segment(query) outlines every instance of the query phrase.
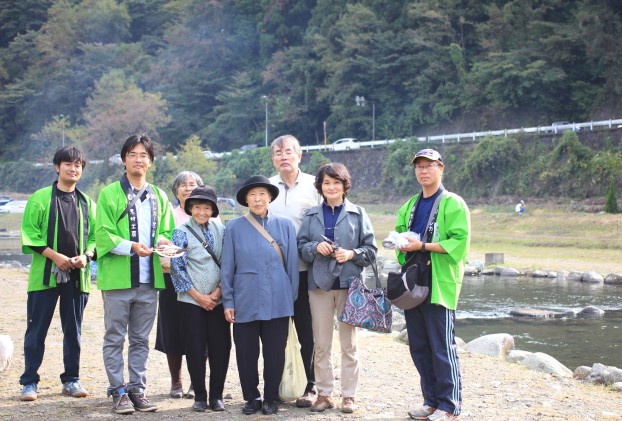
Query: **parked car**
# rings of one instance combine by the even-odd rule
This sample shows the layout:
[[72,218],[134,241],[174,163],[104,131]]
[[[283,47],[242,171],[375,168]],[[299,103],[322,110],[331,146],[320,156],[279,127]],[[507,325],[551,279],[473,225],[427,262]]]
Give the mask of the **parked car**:
[[0,206],[0,213],[24,213],[24,211],[27,201],[19,200],[21,201],[9,201],[9,202],[5,204]]
[[108,159],[109,163],[115,165],[123,165],[123,161],[120,155],[121,154],[117,154],[110,156]]
[[4,206],[5,205],[11,201],[14,200],[9,196],[0,196],[0,206]]
[[243,145],[240,149],[240,153],[244,153],[244,152],[252,150],[257,148],[259,146],[256,144],[246,144],[248,145]]
[[360,145],[355,138],[344,138],[336,141],[331,144],[331,150],[336,151],[342,151],[349,150],[360,149]]

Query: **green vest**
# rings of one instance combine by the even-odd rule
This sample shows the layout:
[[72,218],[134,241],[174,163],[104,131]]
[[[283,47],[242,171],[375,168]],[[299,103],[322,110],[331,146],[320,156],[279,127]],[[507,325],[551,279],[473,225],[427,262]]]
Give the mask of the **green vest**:
[[[97,250],[98,271],[97,282],[98,289],[103,290],[128,289],[132,287],[130,255],[117,255],[110,252],[124,240],[130,240],[128,213],[118,221],[118,219],[128,205],[128,201],[119,181],[102,188],[98,198],[98,209],[96,222],[95,235]],[[151,186],[157,197],[158,215],[154,245],[164,238],[170,240],[174,226],[174,221],[171,207],[165,192],[155,186]],[[158,255],[153,253],[153,286],[157,289],[165,289],[162,269]]]
[[[466,260],[469,248],[471,235],[470,222],[470,211],[462,198],[453,193],[448,192],[440,201],[437,219],[437,231],[428,242],[439,243],[447,253],[430,253],[432,265],[431,303],[442,305],[449,309],[455,310],[457,306],[463,278]],[[399,209],[396,227],[397,232],[408,232],[408,225],[412,209],[418,196],[415,195]],[[404,264],[405,254],[396,250],[399,264]]]
[[[22,253],[27,254],[33,254],[28,283],[28,292],[43,290],[56,287],[56,281],[53,274],[49,275],[49,286],[45,281],[45,266],[48,259],[39,253],[34,252],[30,246],[43,247],[47,246],[48,229],[54,229],[54,243],[52,249],[57,250],[58,222],[58,213],[54,228],[49,228],[48,223],[50,214],[53,186],[49,186],[35,192],[29,199],[24,211],[21,230],[21,237]],[[84,245],[84,218],[82,201],[78,200],[79,224],[78,238],[79,242],[79,253],[83,254],[88,251],[93,252],[95,248],[95,235],[96,205],[89,196],[83,195],[88,207],[88,219],[89,223],[87,241]],[[89,265],[80,270],[80,291],[90,293],[90,268]]]

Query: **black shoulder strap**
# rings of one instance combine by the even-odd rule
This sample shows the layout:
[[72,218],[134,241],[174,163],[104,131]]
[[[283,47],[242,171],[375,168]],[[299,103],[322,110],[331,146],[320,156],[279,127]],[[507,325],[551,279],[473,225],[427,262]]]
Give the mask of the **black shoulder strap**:
[[436,221],[438,213],[438,209],[442,198],[445,194],[447,190],[442,190],[438,195],[435,200],[432,208],[430,214],[428,222],[426,226],[426,229],[423,236],[422,241],[427,241],[427,237],[430,229]]
[[124,210],[119,217],[117,221],[118,222],[123,218],[142,196],[147,188],[148,184],[144,183],[143,187],[134,196],[129,202],[127,206]]
[[206,239],[199,235],[191,226],[187,225],[186,226],[186,227],[197,239],[202,245],[204,248],[211,256],[220,269],[221,265],[219,260],[207,242]]

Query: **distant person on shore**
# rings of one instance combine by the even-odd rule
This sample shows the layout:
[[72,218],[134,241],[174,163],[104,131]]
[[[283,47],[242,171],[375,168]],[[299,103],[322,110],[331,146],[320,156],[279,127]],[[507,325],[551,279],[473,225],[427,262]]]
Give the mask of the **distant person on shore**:
[[[276,214],[291,219],[298,234],[304,217],[309,209],[321,203],[322,199],[314,185],[315,176],[302,172],[299,167],[302,157],[302,150],[298,141],[293,135],[283,135],[273,141],[270,149],[272,160],[278,174],[270,178],[270,182],[279,189],[279,193],[269,205],[270,210]],[[299,284],[298,297],[294,304],[294,321],[301,348],[301,354],[307,379],[307,384],[303,395],[296,400],[296,407],[309,407],[313,404],[316,394],[314,370],[314,343],[311,310],[309,303],[308,280],[308,264],[299,258]]]
[[[109,383],[107,394],[113,397],[113,412],[121,414],[129,414],[135,411],[154,412],[158,407],[145,396],[147,361],[149,352],[149,337],[156,315],[158,290],[164,289],[165,285],[159,256],[153,252],[155,247],[169,244],[174,225],[174,221],[170,203],[164,191],[146,182],[147,173],[154,160],[154,144],[148,136],[144,134],[127,137],[121,151],[121,157],[126,171],[121,179],[103,188],[99,195],[96,228],[96,242],[98,253],[98,289],[102,291],[104,314],[103,359]],[[129,375],[129,384],[124,381],[124,361],[123,352],[126,335],[128,340],[127,362]]]
[[96,207],[94,202],[75,187],[86,164],[85,155],[75,147],[67,146],[56,152],[53,161],[59,178],[52,185],[36,191],[29,199],[26,205],[22,222],[21,235],[22,253],[33,255],[28,279],[27,326],[24,341],[25,369],[19,381],[23,385],[21,401],[33,401],[37,399],[38,385],[40,378],[38,372],[43,360],[46,336],[58,301],[63,337],[63,357],[64,371],[60,376],[63,394],[74,397],[87,397],[89,392],[80,384],[81,325],[90,290],[90,276],[89,263],[94,256]]
[[517,215],[521,215],[525,212],[526,208],[525,203],[523,200],[519,200],[521,201],[515,206],[515,211]]
[[[407,236],[409,244],[397,250],[399,264],[407,266],[414,253],[428,253],[427,258],[431,265],[431,280],[430,295],[427,301],[412,309],[404,311],[406,322],[411,356],[421,378],[423,405],[409,412],[410,418],[440,421],[457,419],[461,411],[461,375],[454,330],[455,316],[470,240],[470,213],[466,204],[460,196],[445,190],[441,182],[444,166],[441,155],[434,149],[423,149],[416,154],[412,161],[417,179],[422,188],[422,192],[414,196],[399,209],[396,232],[412,231],[422,237],[427,232],[428,243]],[[430,217],[438,195],[442,195],[438,204],[437,214]]]

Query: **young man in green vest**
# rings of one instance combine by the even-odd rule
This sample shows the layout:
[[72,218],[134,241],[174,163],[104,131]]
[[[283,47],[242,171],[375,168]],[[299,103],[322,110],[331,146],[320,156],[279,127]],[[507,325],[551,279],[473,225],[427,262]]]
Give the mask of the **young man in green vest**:
[[88,393],[79,382],[81,339],[81,324],[90,289],[89,261],[94,257],[95,240],[94,235],[95,213],[95,203],[76,188],[86,162],[84,154],[74,147],[67,146],[57,151],[53,160],[59,178],[52,185],[39,190],[30,197],[25,208],[21,232],[22,253],[33,255],[28,284],[27,315],[28,322],[24,340],[25,369],[19,381],[23,386],[21,401],[33,401],[37,399],[39,377],[38,370],[44,358],[45,340],[58,300],[63,334],[63,354],[64,372],[59,376],[63,385],[62,393],[74,397],[86,397]]
[[[98,250],[98,288],[102,291],[105,329],[103,348],[104,363],[109,382],[107,393],[113,396],[113,412],[127,414],[135,411],[152,412],[159,408],[145,396],[146,380],[146,367],[149,350],[149,337],[156,314],[157,302],[157,290],[165,288],[162,270],[158,255],[152,252],[154,247],[169,244],[174,224],[171,206],[164,191],[146,182],[147,173],[154,160],[153,141],[146,135],[133,135],[125,141],[121,153],[126,172],[120,180],[103,188],[98,199],[98,212],[96,226],[96,242]],[[123,352],[126,334],[128,338],[128,360],[129,382],[124,382],[124,369]]]

